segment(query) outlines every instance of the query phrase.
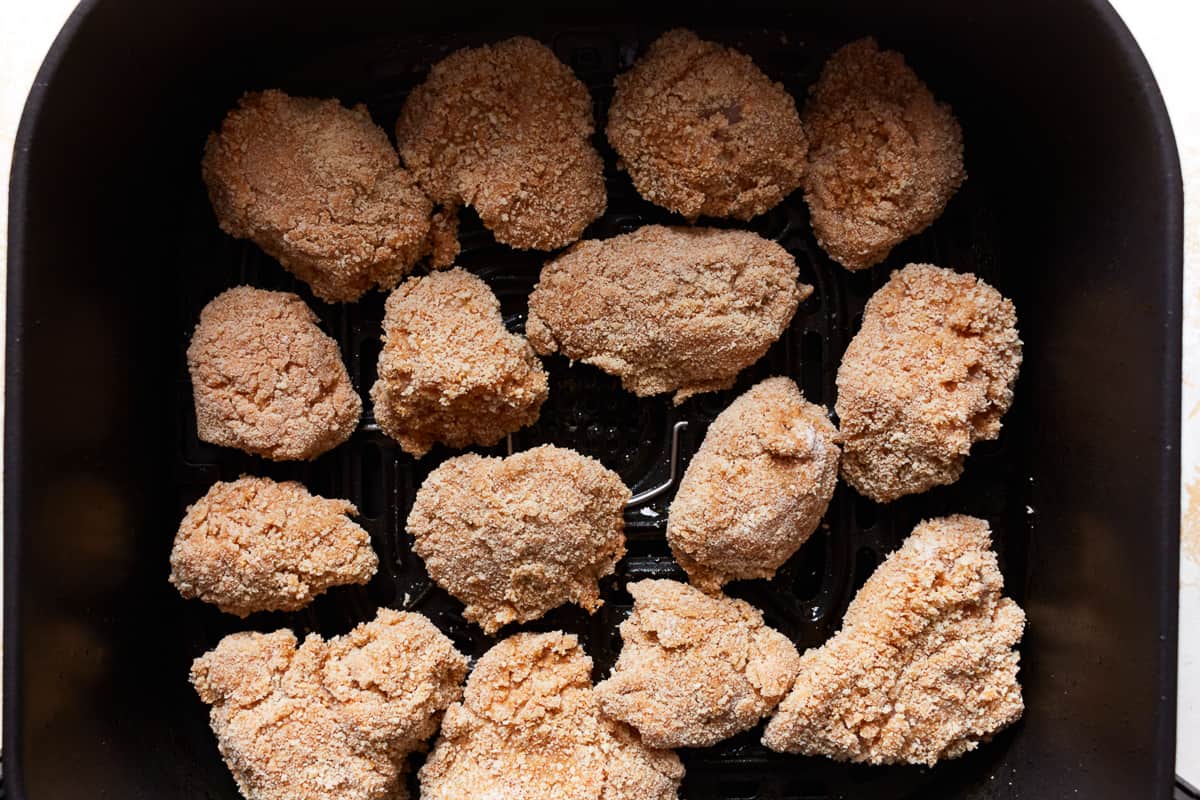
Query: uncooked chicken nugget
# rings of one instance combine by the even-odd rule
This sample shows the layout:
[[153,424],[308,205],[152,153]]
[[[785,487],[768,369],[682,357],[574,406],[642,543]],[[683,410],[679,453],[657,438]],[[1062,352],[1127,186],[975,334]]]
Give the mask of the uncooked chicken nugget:
[[245,632],[226,636],[215,649],[194,661],[190,677],[202,701],[211,706],[210,720],[222,754],[246,800],[403,800],[407,756],[431,737],[445,708],[460,698],[468,661],[424,616],[381,608],[375,620],[327,641],[311,633],[298,648],[295,635],[287,629],[268,634]]
[[[220,226],[230,235],[251,240],[312,288],[315,296],[330,302],[355,301],[373,286],[392,288],[433,245],[429,242],[431,205],[410,174],[400,167],[398,157],[384,131],[373,123],[364,105],[348,109],[335,100],[291,97],[277,90],[245,94],[206,144],[201,172]],[[447,254],[444,245],[439,257],[448,264]]]
[[427,79],[409,95],[396,125],[397,144],[405,163],[432,199],[443,204],[472,206],[499,242],[521,249],[551,250],[577,240],[587,225],[600,216],[607,206],[602,161],[590,142],[594,130],[591,99],[586,87],[545,45],[527,37],[515,37],[493,45],[459,50],[433,66]]
[[506,331],[497,299],[484,281],[457,267],[449,271],[407,279],[388,297],[383,325],[383,347],[379,360],[379,377],[371,391],[375,419],[389,436],[397,440],[405,451],[416,456],[424,455],[436,441],[455,447],[495,444],[510,433],[536,421],[548,391],[547,374],[525,338]]
[[749,231],[650,226],[605,240],[585,240],[546,264],[530,299],[526,333],[538,354],[560,353],[619,377],[624,387],[640,397],[674,391],[676,405],[693,394],[730,388],[741,370],[758,360],[783,333],[799,303],[810,295],[813,287],[798,283],[798,268],[792,256],[782,247]]
[[808,173],[805,178],[805,195],[817,241],[832,258],[853,271],[880,263],[897,244],[925,229],[938,218],[965,178],[961,130],[949,106],[938,102],[897,52],[881,51],[873,39],[865,38],[842,47],[828,60],[805,108],[802,120],[810,141]]
[[1013,303],[975,276],[929,265],[910,265],[895,273],[867,302],[861,328],[848,347],[837,374],[838,398],[836,404],[843,442],[842,476],[860,493],[878,502],[886,502],[958,480],[973,442],[998,438],[1002,417],[1011,405],[1022,354]]
[[669,512],[667,538],[675,558],[687,572],[691,581],[706,591],[714,591],[731,580],[769,578],[812,534],[826,511],[836,485],[839,460],[837,432],[824,408],[807,402],[793,381],[782,376],[764,380],[740,396],[711,423],[703,442],[687,468]]
[[592,662],[573,635],[554,632],[541,634],[521,633],[499,642],[480,659],[468,681],[462,702],[448,708],[438,739],[419,774],[421,800],[675,800],[684,769],[674,752],[649,748],[624,724],[601,716],[591,682]]
[[778,83],[771,81],[743,52],[698,38],[688,30],[673,30],[658,38],[630,70],[616,79],[616,90],[608,115],[607,136],[641,196],[691,220],[703,215],[747,220],[772,208],[799,186],[806,167],[807,141],[793,97]]
[[484,458],[472,453],[447,460],[429,475],[418,491],[407,524],[417,552],[435,582],[466,605],[464,616],[490,634],[511,621],[530,621],[565,603],[574,603],[593,613],[602,603],[597,581],[612,572],[625,551],[623,510],[631,495],[618,475],[594,460],[571,450],[545,445],[504,458]]
[[597,685],[596,692],[603,714],[634,726],[648,746],[661,748],[709,746],[752,727],[775,707],[791,687],[801,657],[787,637],[765,625],[761,613],[747,602],[723,596],[710,596],[689,585],[669,580],[642,580],[627,586],[635,602],[631,616],[620,625],[623,647],[610,678]]
[[218,295],[203,308],[186,354],[193,387],[198,437],[204,441],[276,460],[310,460],[344,442],[353,432],[361,416],[362,402],[351,383],[336,342],[318,327],[316,316],[297,295],[239,286]]
[[1022,637],[1026,616],[1014,601],[1001,595],[1004,586],[986,521],[966,516],[950,516],[920,523],[898,551],[877,568],[848,607],[841,631],[820,647],[805,652],[794,686],[765,730],[763,743],[775,751],[828,756],[840,761],[927,764],[963,755],[1018,719],[1024,710],[1021,688],[1017,680],[1019,654],[1012,649]]

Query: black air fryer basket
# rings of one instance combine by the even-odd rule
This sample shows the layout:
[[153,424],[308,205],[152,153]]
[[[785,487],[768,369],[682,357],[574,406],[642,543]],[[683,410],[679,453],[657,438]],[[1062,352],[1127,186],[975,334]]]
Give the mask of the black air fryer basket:
[[[202,142],[243,90],[266,88],[364,103],[389,132],[407,92],[449,51],[524,33],[543,40],[591,87],[601,130],[614,76],[665,28],[682,25],[747,52],[802,102],[824,59],[838,45],[868,33],[901,52],[963,123],[969,179],[940,220],[872,270],[849,274],[817,248],[799,193],[747,226],[789,248],[814,291],[780,341],[728,391],[694,398],[676,408],[664,397],[638,400],[597,370],[549,358],[552,391],[538,424],[513,436],[517,450],[549,441],[595,455],[639,493],[668,483],[676,427],[681,471],[716,414],[749,385],[770,374],[792,375],[810,399],[833,407],[837,366],[869,296],[899,265],[923,261],[976,273],[1015,301],[1026,353],[1015,401],[999,441],[977,445],[959,483],[881,507],[840,486],[823,525],[774,580],[731,585],[802,647],[819,644],[835,630],[855,590],[921,518],[962,511],[990,521],[1010,594],[1029,611],[1020,672],[1028,709],[1021,722],[975,752],[932,769],[850,766],[768,752],[757,743],[761,728],[709,749],[684,752],[688,799],[1167,797],[1174,761],[1182,220],[1179,166],[1165,111],[1145,61],[1111,8],[1097,0],[968,4],[945,2],[697,6],[671,13],[633,4],[556,8],[344,2],[172,3],[97,0],[83,3],[56,41],[33,89],[17,141],[11,198],[5,475],[4,779],[9,797],[40,800],[237,797],[200,703],[187,682],[188,663],[228,633],[244,629],[343,632],[382,606],[422,610],[473,657],[490,644],[450,597],[430,583],[403,527],[422,478],[451,452],[440,447],[419,462],[401,453],[367,417],[348,443],[310,464],[275,464],[198,442],[183,352],[201,306],[222,290],[241,283],[300,292],[340,343],[356,387],[365,394],[374,380],[384,295],[346,306],[326,306],[255,247],[220,233],[198,176]],[[215,481],[246,473],[300,479],[314,492],[355,502],[382,562],[370,586],[334,589],[300,614],[259,614],[244,622],[178,596],[166,581],[170,543],[183,510]],[[625,582],[651,576],[680,577],[663,539],[673,488],[627,512],[628,556],[604,586],[608,603],[594,616],[563,608],[527,628],[577,631],[603,677],[620,647],[616,626],[630,607]],[[510,328],[523,329],[526,300],[545,256],[505,249],[467,213],[460,264],[483,277],[500,297]],[[608,167],[609,211],[585,235],[602,238],[673,217],[640,199],[598,134]]]

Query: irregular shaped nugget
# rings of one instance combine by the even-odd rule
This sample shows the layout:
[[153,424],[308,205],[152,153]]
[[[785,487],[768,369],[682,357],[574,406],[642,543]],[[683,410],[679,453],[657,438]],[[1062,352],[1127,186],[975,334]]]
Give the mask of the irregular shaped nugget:
[[733,579],[769,578],[808,539],[823,517],[836,486],[839,457],[836,430],[823,407],[806,402],[794,382],[784,376],[765,379],[736,399],[710,426],[702,444],[686,470],[669,512],[667,536],[672,552],[693,583],[711,593]]
[[209,718],[222,753],[244,797],[252,800],[401,800],[406,796],[402,780],[406,758],[435,732],[443,710],[461,696],[461,683],[467,671],[467,660],[423,615],[381,609],[374,621],[362,624],[346,635],[326,640],[311,633],[298,648],[295,636],[288,629],[265,634],[247,632],[230,635],[192,665],[191,679],[202,701],[212,706]]
[[590,143],[593,132],[592,103],[587,88],[545,45],[526,37],[515,37],[494,45],[458,50],[432,67],[428,78],[409,95],[396,124],[396,139],[405,164],[417,177],[422,188],[438,203],[473,206],[498,241],[520,249],[552,250],[577,240],[587,225],[605,212],[606,200],[602,160]]
[[631,616],[619,626],[624,646],[610,678],[595,687],[604,714],[632,725],[650,748],[708,747],[750,727],[771,712],[791,687],[801,658],[788,638],[765,625],[761,613],[747,602],[723,596],[710,596],[686,584],[668,580],[642,580],[627,586],[635,602]]
[[805,194],[815,235],[822,248],[835,260],[850,269],[862,269],[881,262],[895,245],[927,228],[937,218],[965,179],[961,130],[949,106],[938,103],[898,52],[880,51],[874,40],[867,37],[844,46],[828,60],[805,108],[803,122],[810,141],[808,174],[805,179]]
[[772,208],[799,186],[806,167],[807,141],[794,100],[781,84],[771,81],[744,53],[698,38],[688,30],[673,30],[658,38],[630,70],[616,79],[616,90],[608,115],[607,136],[641,196],[693,221],[700,215],[747,220]]
[[672,391],[677,405],[691,395],[731,387],[740,371],[760,358],[788,325],[799,302],[810,296],[813,287],[797,283],[798,269],[792,256],[777,244],[748,231],[651,226],[609,239],[584,241],[546,264],[529,302],[527,336],[538,354],[561,353],[621,378],[623,387],[641,397]]
[[221,228],[234,237],[250,239],[311,287],[317,297],[330,302],[356,300],[375,285],[386,290],[394,286],[429,249],[431,203],[417,186],[415,179],[399,166],[399,159],[384,131],[373,123],[364,105],[348,109],[335,100],[295,98],[274,90],[244,95],[217,132],[209,136],[202,164],[202,175]]
[[848,347],[839,368],[837,408],[844,448],[842,475],[857,491],[879,503],[957,481],[973,442],[998,438],[1002,416],[1010,406],[1023,352],[1012,302],[977,277],[929,265],[910,265],[895,273],[868,301],[861,328]]
[[388,297],[383,325],[383,348],[379,360],[379,377],[371,392],[376,420],[388,435],[397,440],[406,452],[420,457],[437,441],[453,447],[496,444],[504,436],[536,421],[549,389],[544,367],[524,338],[506,331],[497,299],[485,282],[457,267],[451,271],[407,279]]
[[448,460],[432,472],[419,489],[406,525],[433,581],[467,605],[463,614],[490,635],[508,622],[533,620],[563,603],[576,603],[591,613],[602,604],[597,581],[612,572],[625,551],[623,510],[631,495],[618,476],[593,459],[565,448],[542,446],[501,459],[468,454]]
[[1013,600],[1001,596],[1003,581],[985,521],[966,516],[953,516],[921,522],[900,549],[879,566],[848,607],[841,631],[824,645],[804,653],[794,687],[764,731],[763,743],[773,750],[877,764],[911,763],[928,765],[964,754],[1017,720],[1023,712],[1022,690],[1017,680],[1019,654],[1012,649],[1022,636],[1026,616]]
[[541,634],[521,633],[499,642],[480,659],[469,679],[463,700],[448,709],[438,739],[419,774],[422,800],[483,800],[487,798],[525,800],[675,800],[684,769],[674,752],[649,748],[625,724],[601,717],[591,682],[592,663],[573,635],[554,632]]
[[316,315],[294,294],[239,286],[220,294],[203,308],[187,352],[194,397],[198,436],[201,440],[277,460],[310,460],[344,442],[353,432],[361,416],[362,402],[349,380],[337,343],[318,327]]
[[243,476],[234,482],[218,482],[188,510],[177,532],[170,560],[172,569],[170,580],[184,598],[197,598],[218,606],[222,611],[244,617],[252,613],[271,610],[298,611],[331,586],[367,583],[379,566],[367,532],[348,517],[358,511],[349,501],[312,496],[298,481],[278,483],[267,478]]

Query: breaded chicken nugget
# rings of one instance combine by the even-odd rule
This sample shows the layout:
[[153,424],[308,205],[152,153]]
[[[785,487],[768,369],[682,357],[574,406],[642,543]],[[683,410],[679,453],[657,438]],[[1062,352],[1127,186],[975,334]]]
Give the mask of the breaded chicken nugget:
[[[244,95],[217,132],[209,136],[202,164],[202,175],[221,228],[234,237],[250,239],[311,287],[317,297],[330,302],[355,301],[373,286],[390,290],[430,248],[430,204],[411,175],[399,167],[399,160],[384,131],[373,123],[364,105],[348,109],[335,100],[295,98],[275,90]],[[458,247],[447,257],[444,244],[438,257],[450,264]]]
[[457,267],[447,272],[408,279],[388,297],[383,325],[383,347],[379,360],[379,377],[371,391],[375,420],[405,451],[416,456],[424,455],[436,441],[455,447],[496,444],[504,436],[536,421],[549,389],[547,375],[526,339],[505,330],[498,300],[484,281]]
[[185,598],[197,598],[218,606],[222,611],[244,617],[254,612],[271,610],[298,611],[331,586],[368,583],[379,565],[367,532],[348,517],[358,512],[350,502],[313,496],[301,484],[293,481],[278,483],[267,478],[244,476],[233,482],[218,482],[188,510],[177,532],[170,559],[172,570],[169,580]]
[[193,390],[199,439],[275,460],[310,460],[344,442],[353,432],[361,415],[362,401],[353,388],[336,342],[318,328],[316,315],[294,294],[239,286],[221,293],[203,308],[186,354]]
[[673,391],[676,405],[694,394],[729,388],[740,371],[760,358],[788,325],[799,302],[810,296],[813,287],[797,283],[798,269],[792,256],[779,245],[747,231],[651,226],[609,239],[584,241],[547,263],[530,298],[526,333],[534,349],[543,355],[558,352],[620,377],[623,387],[641,397]]
[[806,402],[794,382],[784,376],[765,379],[736,399],[710,426],[700,448],[689,464],[669,512],[667,538],[673,554],[695,585],[711,593],[733,579],[769,578],[808,539],[823,517],[836,486],[839,457],[836,430],[823,407]]
[[492,45],[459,50],[433,66],[426,81],[409,95],[396,125],[397,144],[406,165],[417,177],[423,190],[439,203],[473,206],[498,241],[519,249],[551,250],[577,240],[587,225],[603,213],[607,203],[602,160],[589,141],[593,133],[592,102],[586,86],[546,46],[530,38],[517,37]]
[[1012,649],[1022,636],[1026,616],[1013,600],[1001,596],[1003,581],[985,521],[965,516],[953,516],[921,522],[900,549],[879,566],[848,607],[841,631],[824,645],[804,653],[794,687],[764,731],[763,743],[773,750],[877,764],[911,763],[928,765],[964,754],[1020,718],[1023,711],[1021,688],[1017,680],[1019,654]]
[[463,700],[448,708],[438,739],[419,774],[422,800],[665,800],[675,800],[684,769],[672,751],[650,749],[625,724],[601,717],[591,682],[592,660],[583,652],[575,636],[554,632],[541,634],[520,633],[498,643],[481,658],[469,678]]
[[772,82],[744,53],[699,38],[688,30],[673,30],[658,38],[630,70],[616,79],[616,90],[608,115],[607,136],[641,196],[693,221],[700,215],[747,220],[772,208],[799,186],[806,167],[807,141],[793,97],[778,83]]
[[847,348],[837,375],[837,407],[844,447],[842,475],[857,491],[879,503],[957,481],[973,442],[998,438],[1002,417],[1011,405],[1022,354],[1013,303],[975,276],[927,265],[910,265],[895,273],[868,301],[861,328]]
[[723,596],[710,596],[686,584],[668,580],[643,580],[627,586],[635,602],[632,614],[620,627],[624,647],[609,679],[595,686],[603,714],[634,726],[649,747],[664,748],[709,746],[752,727],[773,709],[790,689],[799,666],[800,656],[788,638],[764,624],[762,614],[747,602]]
[[193,664],[190,677],[202,701],[211,706],[210,721],[222,753],[244,797],[250,800],[402,800],[405,796],[402,779],[406,757],[434,733],[443,710],[461,696],[461,683],[467,671],[467,660],[423,615],[381,609],[375,620],[327,641],[311,633],[299,647],[292,631],[232,634]]
[[472,453],[447,460],[430,474],[418,491],[407,522],[408,531],[414,538],[414,547],[435,582],[466,605],[464,616],[490,634],[509,622],[532,620],[565,603],[574,603],[593,613],[601,604],[597,580],[611,573],[625,551],[623,510],[631,495],[617,474],[603,467],[598,461],[571,450],[546,445],[503,458],[484,458]]
[[898,52],[880,51],[873,38],[850,42],[828,60],[805,108],[802,120],[810,141],[808,173],[805,178],[805,195],[817,240],[829,256],[851,270],[862,269],[881,262],[897,244],[927,228],[937,218],[965,179],[961,130],[949,106],[938,103]]

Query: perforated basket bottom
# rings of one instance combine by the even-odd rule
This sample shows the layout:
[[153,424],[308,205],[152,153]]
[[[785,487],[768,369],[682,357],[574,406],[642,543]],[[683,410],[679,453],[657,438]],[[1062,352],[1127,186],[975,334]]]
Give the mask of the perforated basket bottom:
[[[220,233],[197,178],[195,201],[185,222],[178,304],[177,459],[174,465],[180,514],[217,480],[231,480],[244,473],[299,480],[314,492],[355,502],[380,558],[380,571],[367,587],[335,588],[298,614],[262,614],[240,622],[198,602],[186,603],[179,644],[194,658],[235,630],[287,628],[333,635],[372,617],[379,606],[421,611],[475,659],[494,642],[461,618],[461,604],[430,582],[404,525],[415,492],[429,471],[455,452],[439,447],[418,462],[404,453],[375,427],[368,402],[362,423],[349,442],[310,464],[277,464],[198,442],[184,352],[201,307],[221,290],[240,284],[298,292],[340,344],[354,384],[364,397],[375,379],[384,294],[374,293],[355,305],[326,305],[252,245]],[[551,442],[595,457],[619,473],[636,494],[668,480],[672,429],[679,420],[689,424],[680,437],[680,472],[700,444],[708,424],[733,398],[764,377],[780,374],[795,378],[809,400],[833,407],[837,366],[870,295],[895,267],[923,261],[976,273],[1006,292],[1004,276],[994,265],[986,176],[972,165],[968,148],[970,179],[932,229],[897,248],[883,266],[853,274],[830,261],[815,243],[800,192],[745,226],[786,246],[800,264],[801,280],[815,287],[786,332],[761,361],[744,371],[733,390],[696,397],[675,408],[666,396],[641,400],[621,390],[618,381],[590,367],[547,358],[551,391],[537,424],[512,436],[515,450]],[[975,514],[990,521],[1010,592],[1021,601],[1028,529],[1021,443],[1025,416],[1019,403],[1006,419],[1001,440],[976,446],[960,483],[881,507],[842,485],[838,488],[822,526],[772,580],[734,583],[727,590],[761,608],[769,624],[789,635],[801,649],[819,644],[836,630],[848,601],[878,563],[923,518],[954,512]],[[682,795],[692,800],[765,798],[902,797],[993,780],[1006,736],[961,760],[934,768],[870,768],[774,754],[758,744],[761,727],[712,748],[681,752],[688,771]],[[346,103],[364,102],[389,134],[406,92],[422,78],[427,66],[455,48],[504,37],[499,35],[366,42],[320,55],[288,74],[279,87],[292,93],[339,97]],[[606,603],[593,617],[574,607],[561,608],[519,629],[577,632],[595,663],[596,679],[606,676],[621,646],[617,627],[630,609],[625,583],[648,577],[686,578],[671,558],[664,535],[673,489],[625,514],[629,554],[603,586]],[[463,213],[459,264],[485,279],[501,300],[507,324],[516,332],[524,327],[527,297],[547,256],[500,247],[470,212]],[[626,68],[658,31],[526,31],[549,43],[591,88],[601,129],[615,74]],[[799,31],[697,31],[740,48],[802,101],[825,56],[844,39]],[[683,223],[639,198],[600,134],[596,136],[608,170],[609,212],[588,229],[587,238],[605,238],[650,223]],[[502,456],[504,446],[479,451]]]

